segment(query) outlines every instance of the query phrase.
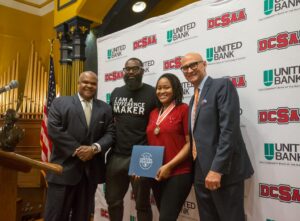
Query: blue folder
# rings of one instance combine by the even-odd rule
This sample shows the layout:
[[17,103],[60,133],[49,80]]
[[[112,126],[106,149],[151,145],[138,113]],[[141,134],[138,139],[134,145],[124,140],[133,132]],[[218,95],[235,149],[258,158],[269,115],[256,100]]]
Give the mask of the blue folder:
[[133,147],[130,164],[129,170],[128,174],[131,175],[138,175],[136,176],[155,178],[158,170],[162,165],[163,160],[164,148],[163,146],[154,146],[138,145],[134,145]]

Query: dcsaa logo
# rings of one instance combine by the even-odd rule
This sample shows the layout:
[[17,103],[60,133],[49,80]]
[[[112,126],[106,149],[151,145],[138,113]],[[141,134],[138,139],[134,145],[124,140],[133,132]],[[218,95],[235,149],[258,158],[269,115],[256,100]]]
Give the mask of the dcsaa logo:
[[140,167],[144,170],[146,170],[150,169],[153,163],[152,155],[150,153],[146,152],[144,153],[142,153],[140,157],[139,162]]

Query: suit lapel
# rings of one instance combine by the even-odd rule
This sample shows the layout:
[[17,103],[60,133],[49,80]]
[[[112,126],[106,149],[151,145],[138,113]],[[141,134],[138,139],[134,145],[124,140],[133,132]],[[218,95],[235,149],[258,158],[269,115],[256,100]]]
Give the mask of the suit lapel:
[[192,108],[194,100],[194,95],[193,95],[189,103],[189,110],[188,119],[189,117],[188,122],[189,130],[190,132],[192,127],[191,126],[192,112]]
[[205,99],[203,98],[205,98],[208,91],[212,82],[212,78],[210,77],[208,77],[202,89],[199,100],[195,115],[195,121],[196,121],[198,117],[201,110],[201,106],[203,103]]
[[90,127],[90,131],[92,129],[95,124],[96,122],[97,124],[96,120],[97,110],[99,111],[100,109],[100,105],[97,101],[96,103],[96,99],[93,99],[93,105],[91,119],[89,129]]
[[73,98],[73,102],[75,110],[76,111],[80,122],[87,128],[87,125],[83,109],[82,105],[77,94],[73,96],[74,100]]

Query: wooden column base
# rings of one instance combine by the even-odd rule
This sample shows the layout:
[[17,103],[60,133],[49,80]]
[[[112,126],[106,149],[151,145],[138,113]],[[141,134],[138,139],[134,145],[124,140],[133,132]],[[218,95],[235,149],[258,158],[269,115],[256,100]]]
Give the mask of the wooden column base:
[[15,221],[16,219],[16,210],[17,190],[17,171],[9,168],[0,166],[0,179],[1,177],[0,184],[0,214],[1,220],[10,221]]

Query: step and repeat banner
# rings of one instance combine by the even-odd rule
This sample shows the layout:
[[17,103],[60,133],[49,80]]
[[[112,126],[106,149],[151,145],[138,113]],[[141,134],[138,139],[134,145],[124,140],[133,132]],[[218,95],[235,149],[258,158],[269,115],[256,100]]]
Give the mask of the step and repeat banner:
[[[242,131],[251,160],[255,170],[254,176],[246,182],[245,201],[245,208],[248,221],[299,221],[300,213],[300,60],[300,0],[254,0],[208,1],[203,0],[168,14],[150,19],[124,30],[104,37],[97,40],[98,54],[99,98],[109,102],[110,94],[114,88],[124,85],[122,69],[126,60],[132,57],[137,57],[144,61],[145,73],[143,78],[144,82],[154,85],[161,74],[168,72],[174,73],[180,78],[184,91],[184,101],[188,103],[193,93],[193,86],[186,81],[180,70],[180,61],[182,56],[189,52],[200,52],[208,63],[207,73],[214,78],[224,77],[230,79],[236,87],[239,94],[241,107],[240,111]],[[95,211],[95,220],[109,220],[106,203],[104,197],[105,185],[101,185],[97,189]],[[179,220],[199,220],[193,189],[182,209]],[[136,221],[135,205],[130,190],[124,201],[125,207],[124,220]],[[154,220],[158,220],[158,213],[155,207],[155,202],[152,196]]]

